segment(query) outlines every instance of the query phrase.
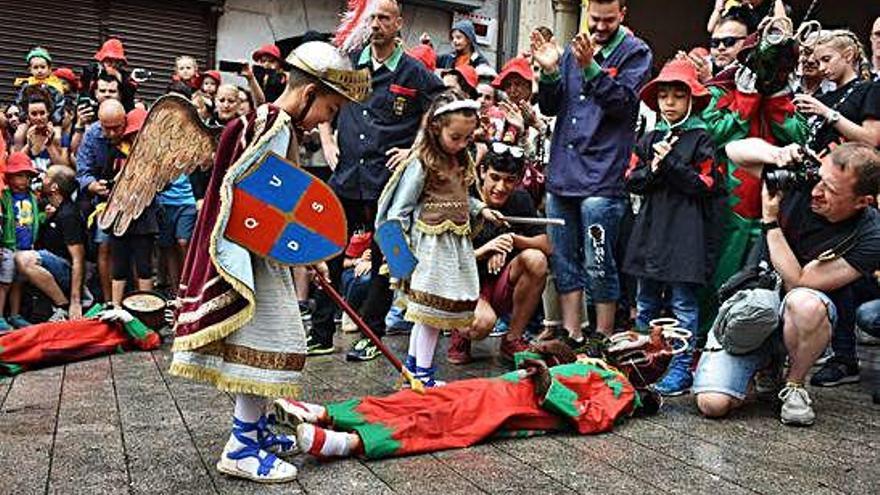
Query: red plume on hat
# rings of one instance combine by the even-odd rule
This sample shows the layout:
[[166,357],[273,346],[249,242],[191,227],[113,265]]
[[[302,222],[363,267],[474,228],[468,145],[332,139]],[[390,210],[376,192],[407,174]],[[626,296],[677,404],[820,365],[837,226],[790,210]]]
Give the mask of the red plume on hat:
[[347,10],[343,15],[335,34],[334,43],[343,53],[348,53],[359,49],[365,45],[370,35],[370,31],[369,20],[371,15],[377,11],[380,0],[349,0],[347,6]]
[[659,111],[657,96],[659,85],[666,83],[681,83],[689,88],[692,101],[692,107],[694,111],[700,111],[707,106],[711,98],[709,91],[699,81],[696,69],[690,61],[683,59],[677,59],[669,62],[662,68],[658,77],[646,84],[641,91],[640,97],[653,111]]

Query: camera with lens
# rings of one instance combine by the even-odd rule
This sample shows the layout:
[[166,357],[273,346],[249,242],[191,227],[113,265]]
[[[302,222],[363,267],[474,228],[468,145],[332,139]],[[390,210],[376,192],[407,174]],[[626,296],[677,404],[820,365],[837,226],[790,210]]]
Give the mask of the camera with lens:
[[767,187],[769,194],[774,195],[780,191],[786,191],[807,186],[811,187],[818,183],[820,179],[819,172],[820,162],[813,154],[803,148],[800,153],[801,159],[789,167],[782,168],[765,164],[762,174],[762,178]]

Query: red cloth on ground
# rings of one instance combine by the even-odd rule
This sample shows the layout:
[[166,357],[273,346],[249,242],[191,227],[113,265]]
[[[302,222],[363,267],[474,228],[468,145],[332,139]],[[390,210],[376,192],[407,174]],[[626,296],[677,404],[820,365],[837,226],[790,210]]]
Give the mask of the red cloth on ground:
[[113,323],[103,322],[97,319],[82,319],[69,321],[42,323],[0,335],[0,375],[12,375],[20,372],[37,368],[73,362],[93,357],[130,350],[151,350],[159,347],[162,341],[157,333],[149,332],[144,340],[136,340],[127,334],[121,323]]

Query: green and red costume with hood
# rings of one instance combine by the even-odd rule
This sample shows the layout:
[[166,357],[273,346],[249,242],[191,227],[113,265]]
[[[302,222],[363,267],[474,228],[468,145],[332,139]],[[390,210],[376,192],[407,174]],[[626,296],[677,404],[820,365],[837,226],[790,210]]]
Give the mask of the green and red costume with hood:
[[[557,431],[573,431],[583,434],[606,432],[622,417],[631,413],[641,404],[633,385],[620,373],[595,359],[551,367],[542,381],[522,369],[494,378],[477,378],[452,382],[444,386],[427,389],[423,395],[410,390],[402,390],[385,397],[365,397],[327,405],[327,413],[334,429],[357,432],[362,441],[364,454],[368,459],[409,455],[470,446],[494,436],[525,436]],[[537,354],[519,353],[516,360],[541,359]]]
[[[725,168],[728,188],[728,207],[724,221],[725,226],[720,247],[720,257],[711,284],[700,308],[700,332],[703,336],[713,322],[718,308],[715,293],[720,286],[741,268],[753,244],[761,236],[761,179],[730,162],[725,152],[725,146],[730,142],[756,136],[778,146],[806,142],[808,128],[804,117],[796,111],[790,90],[786,88],[767,94],[756,89],[745,89],[743,84],[737,84],[737,79],[749,79],[742,73],[750,71],[737,63],[733,68],[727,69],[706,84],[712,97],[708,107],[703,111],[702,119],[707,125],[717,149],[717,162]],[[778,77],[774,74],[764,75],[759,71],[754,86],[763,90],[762,79]],[[760,51],[766,48],[753,48]]]

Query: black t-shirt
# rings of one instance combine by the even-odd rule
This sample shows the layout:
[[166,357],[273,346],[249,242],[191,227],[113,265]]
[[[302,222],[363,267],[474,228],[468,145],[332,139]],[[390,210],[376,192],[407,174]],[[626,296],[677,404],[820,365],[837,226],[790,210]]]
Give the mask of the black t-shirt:
[[41,230],[38,246],[70,261],[72,260],[67,245],[86,244],[86,229],[85,222],[77,206],[71,200],[66,200],[59,205],[55,214],[48,219],[43,230]]
[[841,222],[831,223],[811,210],[810,205],[811,198],[809,190],[789,192],[782,202],[780,214],[780,225],[787,240],[802,267],[828,251],[839,255],[854,268],[866,276],[872,276],[880,267],[880,211],[870,206],[852,218]]
[[[818,95],[817,99],[830,108],[839,112],[849,120],[859,125],[867,119],[880,119],[880,84],[856,79],[833,91]],[[819,126],[810,148],[818,152],[825,149],[829,144],[842,142],[839,133],[832,124],[826,122],[822,117],[815,116],[810,118],[811,131],[815,126]]]
[[[485,220],[480,217],[475,223],[472,241],[475,250],[502,234],[510,233],[528,237],[534,237],[539,235],[546,234],[546,227],[539,225],[513,224],[509,227],[494,224]],[[515,190],[503,207],[498,209],[504,216],[513,216],[533,218],[540,218],[529,194],[522,190]],[[481,279],[487,275],[486,260],[477,261]],[[507,256],[508,261],[518,254],[515,250]]]

